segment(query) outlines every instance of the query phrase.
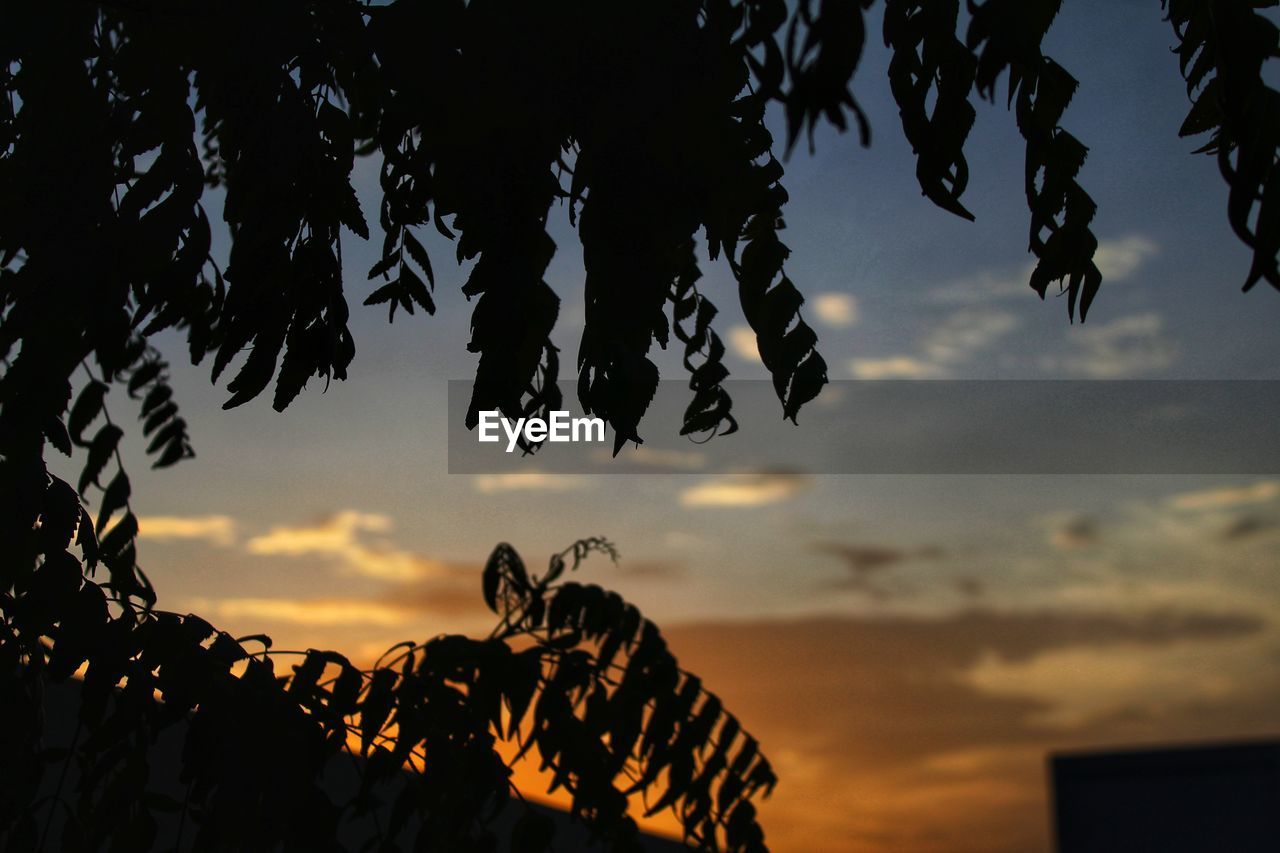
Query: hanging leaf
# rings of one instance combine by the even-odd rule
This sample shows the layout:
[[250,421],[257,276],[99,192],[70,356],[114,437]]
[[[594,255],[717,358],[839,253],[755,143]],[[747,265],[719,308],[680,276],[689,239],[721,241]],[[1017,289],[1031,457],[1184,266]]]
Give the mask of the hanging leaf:
[[114,453],[123,434],[122,430],[113,424],[107,424],[100,429],[90,444],[86,461],[79,480],[78,489],[81,496],[86,496],[90,484],[97,485],[99,476]]
[[80,391],[68,417],[67,429],[72,440],[81,447],[89,445],[82,438],[84,430],[95,420],[102,411],[107,387],[105,383],[93,379]]

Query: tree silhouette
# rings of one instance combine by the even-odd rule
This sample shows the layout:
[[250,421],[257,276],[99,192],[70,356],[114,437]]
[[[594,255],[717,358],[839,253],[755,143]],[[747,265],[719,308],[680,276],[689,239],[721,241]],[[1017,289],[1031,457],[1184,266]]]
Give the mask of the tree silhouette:
[[[182,816],[198,846],[322,847],[340,813],[316,785],[317,770],[353,734],[371,785],[406,765],[420,770],[395,819],[418,818],[423,849],[483,849],[487,816],[510,788],[493,739],[512,736],[541,757],[596,832],[624,846],[633,832],[624,791],[655,792],[654,808],[675,807],[690,841],[705,847],[761,848],[751,797],[773,784],[767,761],[693,676],[680,672],[652,625],[615,596],[559,579],[602,540],[580,542],[535,579],[507,546],[494,551],[482,591],[502,621],[488,640],[449,637],[405,648],[364,674],[336,653],[309,651],[280,679],[270,650],[255,652],[196,617],[164,613],[137,561],[130,483],[117,450],[124,429],[106,415],[106,393],[121,384],[138,405],[154,466],[166,468],[193,453],[162,359],[148,340],[169,327],[184,331],[194,364],[210,356],[215,383],[236,362],[227,407],[244,404],[274,384],[273,407],[284,410],[311,378],[343,379],[355,352],[342,273],[342,232],[372,237],[350,181],[356,156],[380,158],[382,250],[365,303],[434,313],[432,262],[416,231],[430,223],[472,264],[463,293],[474,299],[469,349],[479,357],[467,425],[490,408],[515,418],[559,408],[559,353],[550,340],[560,301],[543,277],[556,248],[546,230],[550,212],[563,203],[582,243],[587,311],[577,362],[579,403],[610,423],[617,448],[634,440],[659,378],[650,348],[680,343],[692,393],[682,432],[711,435],[735,430],[712,299],[700,289],[699,231],[708,261],[724,257],[787,419],[818,394],[827,377],[779,236],[786,193],[764,113],[774,103],[785,113],[788,150],[822,120],[869,140],[866,118],[849,92],[866,37],[866,0],[658,0],[635,4],[502,0],[277,0],[272,3],[120,0],[4,6],[0,29],[0,357],[0,586],[3,755],[0,830],[16,850],[44,845],[52,814],[72,811],[64,843],[137,849],[152,844],[157,806],[145,797],[148,738],[179,719],[190,719]],[[965,143],[979,99],[995,101],[1001,76],[1025,146],[1032,287],[1042,298],[1055,281],[1082,322],[1099,288],[1093,203],[1077,179],[1088,149],[1059,125],[1077,82],[1040,47],[1062,0],[970,0],[963,22],[958,0],[885,0],[883,36],[892,53],[888,79],[926,198],[967,219]],[[1264,279],[1280,289],[1280,101],[1262,79],[1264,61],[1280,54],[1276,27],[1245,0],[1167,0],[1191,107],[1182,135],[1206,134],[1229,188],[1228,221],[1254,254],[1245,289]],[[41,689],[87,663],[77,805],[32,801],[47,758],[39,749]],[[48,473],[45,446],[84,459],[76,487]],[[232,243],[224,265],[213,258],[209,206],[216,197]],[[517,849],[544,849],[546,829],[533,816],[518,825]],[[99,500],[96,520],[81,502]]]

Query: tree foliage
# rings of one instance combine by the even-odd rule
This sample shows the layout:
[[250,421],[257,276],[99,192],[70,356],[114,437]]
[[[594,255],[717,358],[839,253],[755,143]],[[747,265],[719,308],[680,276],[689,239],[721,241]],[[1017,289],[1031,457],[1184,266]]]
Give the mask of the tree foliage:
[[[6,772],[0,790],[0,837],[13,851],[43,847],[54,825],[64,849],[333,849],[339,826],[378,806],[392,781],[394,799],[362,849],[487,850],[496,842],[491,824],[517,791],[498,741],[514,743],[518,757],[530,752],[572,798],[572,812],[614,850],[634,849],[637,825],[628,814],[629,797],[640,796],[648,815],[673,808],[690,843],[705,849],[764,850],[751,798],[772,789],[776,777],[754,741],[695,676],[680,669],[656,626],[614,593],[563,579],[593,550],[617,556],[604,539],[584,540],[553,556],[543,576],[531,575],[510,545],[498,545],[483,571],[483,598],[501,620],[487,639],[449,635],[393,647],[371,669],[361,670],[336,651],[274,651],[267,637],[234,638],[197,616],[134,607],[82,576],[79,559],[54,545],[75,525],[40,527],[49,548],[42,565],[8,600],[0,654]],[[76,734],[68,752],[41,749],[39,726],[45,681],[62,681],[86,664]],[[149,751],[163,733],[180,722],[186,726],[179,779],[186,792],[181,803],[155,788]],[[350,802],[335,801],[323,782],[326,768],[347,746],[359,757],[360,787]],[[553,839],[553,826],[537,812],[527,810],[512,830],[511,850],[542,851]],[[42,776],[74,761],[80,784],[35,800]],[[177,837],[159,834],[163,811],[178,811]],[[78,503],[69,485],[58,485],[68,515]]]
[[[363,301],[395,313],[435,312],[435,273],[421,234],[429,226],[454,242],[473,307],[469,348],[478,358],[468,424],[485,408],[517,417],[559,408],[559,353],[551,341],[560,301],[544,277],[555,250],[548,217],[563,208],[583,245],[586,321],[575,363],[581,407],[610,423],[617,447],[634,440],[659,378],[651,347],[679,342],[692,391],[682,432],[697,435],[735,430],[712,294],[699,287],[703,263],[724,258],[787,419],[818,394],[827,376],[780,238],[787,195],[765,111],[781,108],[789,148],[825,121],[869,143],[870,127],[849,88],[868,36],[869,0],[663,0],[627,5],[568,0],[227,1],[109,1],[6,5],[0,15],[0,407],[0,664],[6,689],[0,733],[19,770],[5,774],[0,826],[18,848],[31,833],[30,780],[40,772],[38,695],[43,677],[64,677],[88,659],[85,762],[106,768],[76,810],[84,830],[128,848],[146,834],[145,739],[177,714],[193,719],[189,777],[203,812],[246,806],[222,782],[217,744],[249,710],[271,723],[289,780],[265,773],[252,795],[266,836],[307,847],[285,815],[317,803],[305,778],[354,728],[372,775],[411,763],[423,744],[466,771],[468,797],[425,771],[411,805],[445,838],[474,831],[477,809],[506,790],[492,738],[513,735],[544,758],[601,834],[626,834],[617,774],[635,771],[640,791],[665,786],[656,804],[676,807],[692,842],[746,850],[760,845],[749,797],[773,780],[750,742],[668,655],[654,629],[614,596],[547,576],[532,579],[512,551],[500,547],[485,574],[484,594],[502,621],[488,641],[451,638],[405,649],[395,661],[361,674],[336,653],[307,652],[292,675],[276,678],[273,653],[253,652],[196,617],[164,614],[136,555],[137,521],[119,451],[125,425],[106,416],[109,391],[121,388],[136,406],[153,465],[166,468],[193,453],[154,335],[176,327],[236,407],[272,388],[273,407],[284,410],[312,378],[343,379],[354,354],[341,250],[347,235],[383,241]],[[1088,149],[1061,125],[1078,84],[1042,47],[1062,0],[884,0],[882,37],[892,53],[888,79],[926,198],[967,219],[965,145],[979,102],[1003,95],[1024,141],[1032,288],[1043,297],[1056,281],[1072,318],[1084,319],[1101,285],[1091,225],[1096,207],[1078,180]],[[1165,0],[1191,105],[1182,134],[1205,135],[1229,188],[1228,221],[1254,255],[1245,289],[1264,279],[1280,289],[1280,96],[1263,82],[1262,67],[1280,52],[1276,26],[1256,11],[1275,0]],[[369,155],[381,165],[378,210],[362,210],[351,182],[355,158]],[[46,447],[80,460],[75,486],[48,473]],[[219,217],[232,238],[228,257],[213,258],[212,222]]]
[[[74,4],[58,17],[19,6],[6,11],[3,74],[9,102],[0,120],[6,201],[3,214],[7,348],[38,335],[43,298],[88,309],[64,333],[79,338],[61,362],[95,353],[110,374],[132,367],[133,341],[174,325],[186,329],[194,362],[211,354],[215,382],[234,364],[226,406],[242,405],[274,384],[273,405],[284,409],[311,377],[343,379],[355,351],[342,275],[342,233],[369,240],[371,231],[350,180],[356,156],[379,155],[381,253],[365,303],[407,312],[435,310],[433,264],[418,232],[429,224],[456,243],[457,260],[472,262],[463,291],[475,303],[469,349],[478,356],[469,425],[483,408],[518,417],[558,406],[559,354],[550,339],[560,301],[543,277],[555,247],[546,224],[559,206],[578,227],[586,270],[586,322],[577,356],[578,400],[612,426],[617,445],[634,440],[659,376],[649,352],[675,332],[691,374],[686,432],[734,429],[711,296],[698,290],[700,232],[708,260],[725,256],[786,416],[792,419],[827,379],[816,336],[801,316],[802,296],[783,270],[789,251],[778,235],[787,196],[764,114],[774,102],[784,111],[789,147],[824,120],[869,142],[868,121],[849,91],[866,41],[869,0],[804,0],[791,9],[781,0],[664,0],[635,8],[564,0],[400,0],[381,6],[341,0],[223,4],[122,2]],[[926,198],[959,216],[973,218],[961,199],[969,178],[964,148],[979,98],[995,101],[1001,78],[1025,148],[1029,248],[1037,260],[1029,285],[1042,296],[1058,281],[1071,316],[1084,318],[1101,285],[1091,224],[1096,207],[1078,180],[1088,149],[1060,124],[1078,83],[1041,48],[1062,0],[989,0],[960,9],[959,0],[885,0],[883,36],[892,53],[888,79]],[[1256,255],[1246,282],[1280,282],[1276,267],[1276,93],[1262,81],[1261,67],[1277,50],[1276,27],[1243,0],[1189,0],[1168,6],[1193,107],[1183,133],[1207,133],[1231,188],[1229,221]],[[209,185],[223,188],[222,217],[234,240],[224,270],[210,256]]]
[[1234,232],[1253,252],[1253,261],[1243,288],[1248,291],[1261,279],[1280,289],[1280,268],[1276,267],[1280,244],[1280,171],[1276,162],[1280,139],[1280,94],[1265,84],[1261,70],[1268,60],[1280,56],[1280,29],[1270,20],[1252,10],[1277,6],[1276,0],[1249,0],[1245,2],[1164,0],[1178,41],[1177,55],[1192,106],[1179,132],[1184,137],[1209,134],[1209,141],[1197,151],[1214,155],[1229,187],[1228,218]]

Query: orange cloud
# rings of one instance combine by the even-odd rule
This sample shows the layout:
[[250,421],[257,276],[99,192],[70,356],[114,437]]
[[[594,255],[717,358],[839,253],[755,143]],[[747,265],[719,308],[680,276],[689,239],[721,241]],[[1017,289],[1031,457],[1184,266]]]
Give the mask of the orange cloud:
[[220,618],[260,621],[270,624],[284,623],[307,626],[367,626],[390,627],[402,625],[410,621],[416,615],[410,610],[381,602],[343,598],[335,599],[232,598],[209,602],[197,602],[196,609],[210,610]]
[[361,575],[388,581],[405,582],[446,575],[449,570],[444,563],[396,548],[385,542],[372,545],[361,542],[360,535],[367,533],[389,533],[393,525],[391,520],[383,515],[343,510],[310,525],[273,527],[267,534],[254,537],[246,543],[246,549],[253,554],[269,556],[317,556],[338,560],[347,569]]
[[793,472],[763,472],[751,474],[730,474],[706,480],[681,492],[680,500],[681,506],[702,508],[717,507],[758,507],[787,500],[806,490],[811,484],[810,478],[805,475]]
[[756,340],[755,332],[748,326],[733,326],[728,331],[727,340],[730,348],[738,357],[746,361],[757,363],[761,361]]
[[1169,503],[1173,508],[1183,510],[1201,510],[1230,508],[1242,505],[1270,502],[1280,496],[1280,481],[1259,481],[1250,485],[1241,487],[1226,487],[1183,493],[1169,498]]
[[490,494],[517,491],[567,491],[579,489],[585,485],[585,479],[579,476],[530,471],[515,473],[478,475],[473,480],[476,491],[486,494]]
[[859,319],[858,305],[855,297],[851,294],[835,292],[817,294],[811,301],[817,319],[825,325],[835,328],[845,328],[855,325]]
[[[689,625],[664,631],[682,665],[699,674],[759,740],[778,770],[780,786],[760,810],[771,848],[780,851],[934,853],[969,850],[1022,851],[1047,849],[1049,827],[1043,764],[1049,750],[1153,741],[1275,733],[1274,706],[1280,699],[1280,665],[1269,667],[1230,695],[1205,691],[1161,693],[1161,703],[1133,702],[1140,693],[1112,690],[1123,672],[1158,686],[1165,675],[1138,665],[1104,668],[1097,662],[1136,653],[1177,654],[1179,677],[1194,682],[1217,670],[1221,656],[1242,643],[1265,640],[1266,622],[1248,613],[1157,611],[1142,613],[997,612],[975,610],[938,618],[889,616]],[[1054,659],[1075,664],[1074,690],[1088,693],[1096,687],[1111,701],[1073,719],[1057,714],[1059,696],[1040,689]]]
[[206,515],[204,516],[143,516],[138,519],[139,531],[139,539],[162,541],[173,540],[202,540],[221,546],[229,546],[235,542],[235,521],[226,515]]
[[[695,471],[705,468],[707,464],[707,457],[704,453],[650,447],[649,445],[641,445],[627,444],[619,456],[619,461],[657,469],[668,469],[674,471]],[[591,453],[592,460],[606,464],[610,463],[614,458],[610,450],[604,449]]]

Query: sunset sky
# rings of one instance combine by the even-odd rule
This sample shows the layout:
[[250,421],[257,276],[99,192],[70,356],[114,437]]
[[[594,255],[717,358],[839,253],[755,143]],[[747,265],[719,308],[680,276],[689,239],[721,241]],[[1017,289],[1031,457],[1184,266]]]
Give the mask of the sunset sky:
[[[733,475],[710,473],[696,445],[669,459],[683,474],[552,475],[532,460],[522,475],[449,475],[445,439],[462,415],[446,406],[447,380],[471,377],[466,303],[450,245],[433,235],[439,315],[407,317],[359,307],[378,246],[347,236],[343,246],[357,355],[346,383],[312,384],[283,415],[263,400],[223,413],[226,390],[208,384],[208,365],[190,368],[176,336],[160,341],[174,362],[174,385],[199,456],[164,473],[146,470],[139,429],[127,439],[142,539],[141,558],[168,609],[199,612],[233,633],[270,632],[280,648],[331,647],[367,661],[396,640],[488,627],[477,572],[494,543],[508,541],[534,563],[582,536],[605,535],[620,547],[622,563],[589,562],[581,579],[618,590],[663,627],[674,651],[759,738],[782,780],[762,819],[775,851],[1037,851],[1049,847],[1045,754],[1060,749],[1280,735],[1280,478],[1272,476],[836,476],[815,466]],[[1068,326],[1063,300],[1040,301],[1029,288],[1022,145],[1004,105],[983,105],[970,145],[972,224],[935,209],[921,195],[884,78],[885,52],[873,36],[854,91],[873,122],[872,149],[822,129],[812,158],[801,141],[787,165],[789,273],[803,293],[833,379],[1280,379],[1280,296],[1265,286],[1241,295],[1249,256],[1226,226],[1226,191],[1214,161],[1177,136],[1187,102],[1158,2],[1068,2],[1047,48],[1082,84],[1063,124],[1093,150],[1080,180],[1098,203],[1099,264],[1108,278],[1084,325]],[[550,227],[560,249],[547,278],[563,298],[557,340],[570,367],[581,330],[582,257],[563,210]],[[726,268],[704,265],[735,378],[764,378]],[[359,188],[372,221],[378,163],[358,163]],[[118,391],[107,402],[116,421],[127,421],[130,402]],[[663,353],[664,378],[680,378],[678,355]],[[805,414],[789,432],[799,453],[806,441]]]

